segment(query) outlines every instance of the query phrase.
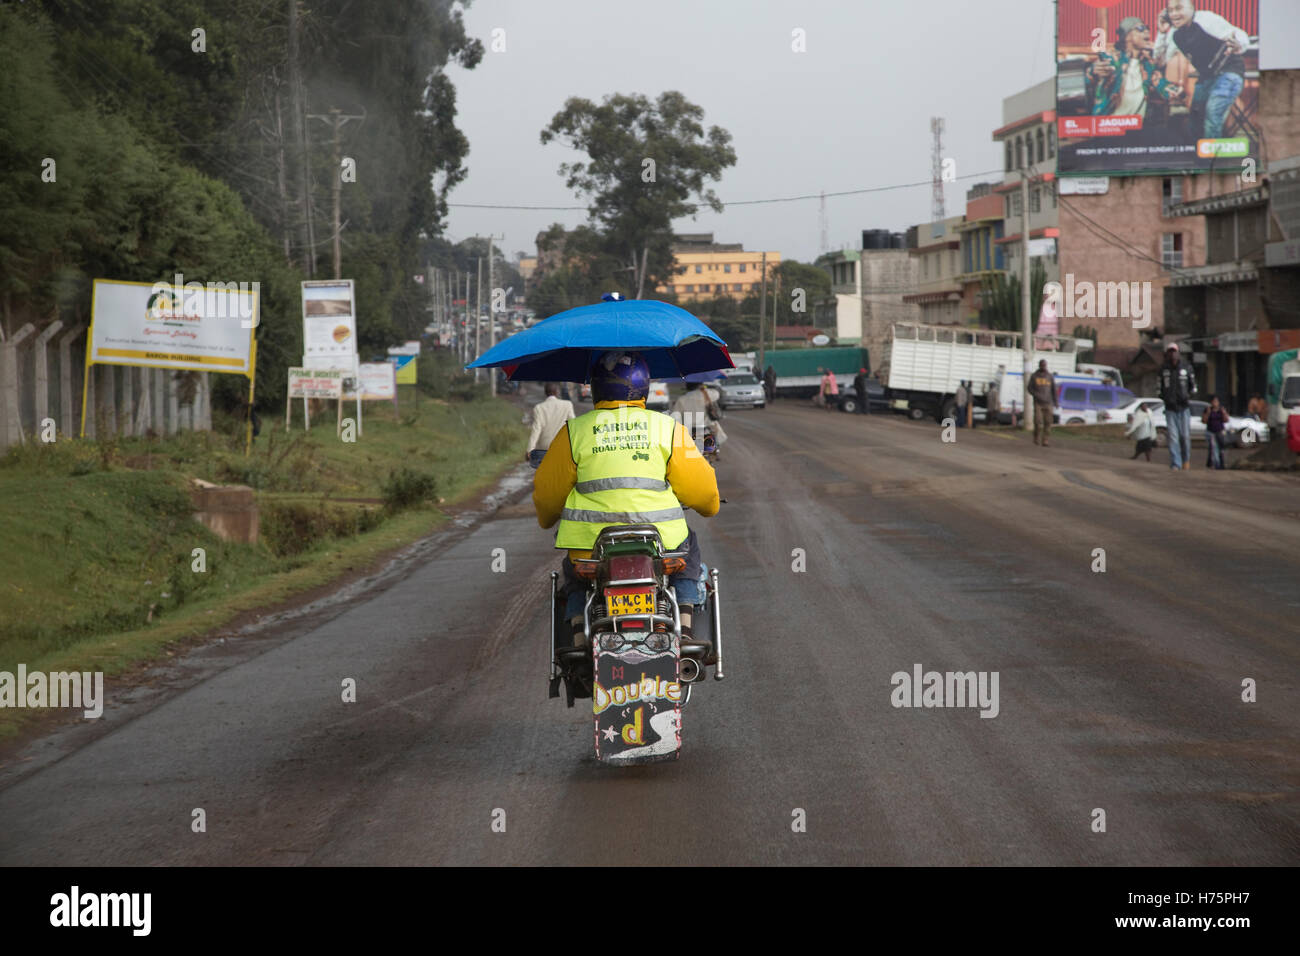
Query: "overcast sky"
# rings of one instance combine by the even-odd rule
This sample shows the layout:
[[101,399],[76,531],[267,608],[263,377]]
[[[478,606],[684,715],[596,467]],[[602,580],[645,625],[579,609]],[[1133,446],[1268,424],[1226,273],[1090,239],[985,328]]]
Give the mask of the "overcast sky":
[[[955,159],[958,182],[946,185],[946,215],[964,213],[965,191],[974,181],[1001,180],[1001,156],[990,135],[1001,123],[1002,99],[1052,76],[1054,26],[1051,0],[477,0],[466,12],[467,30],[485,43],[485,58],[473,71],[454,69],[461,127],[469,139],[468,176],[450,197],[452,203],[571,206],[581,204],[557,173],[559,164],[578,155],[557,143],[542,147],[539,134],[570,95],[598,101],[607,94],[679,91],[705,111],[705,126],[719,125],[731,133],[738,160],[713,187],[723,202],[774,198],[922,182],[926,185],[826,200],[829,248],[859,247],[862,228],[902,229],[930,219],[930,116],[945,117],[944,155]],[[813,200],[731,208],[676,222],[677,231],[713,232],[716,239],[809,262],[820,252],[819,201]],[[452,208],[447,233],[455,241],[477,234],[504,234],[503,251],[535,253],[535,233],[556,221],[572,227],[586,220],[585,212]],[[792,52],[792,30],[805,30],[807,52]],[[506,51],[491,52],[492,31],[503,28]]]

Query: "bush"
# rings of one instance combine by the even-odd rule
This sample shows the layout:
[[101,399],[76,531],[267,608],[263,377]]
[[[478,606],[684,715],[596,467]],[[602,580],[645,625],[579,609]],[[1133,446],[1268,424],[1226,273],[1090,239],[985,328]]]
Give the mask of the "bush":
[[485,432],[487,454],[497,455],[510,450],[521,443],[521,430],[513,426],[501,425],[490,425]]
[[400,471],[391,472],[381,487],[386,509],[391,512],[395,512],[418,505],[434,497],[436,493],[437,483],[435,476],[426,472],[420,472],[404,467]]
[[262,543],[276,556],[283,557],[301,554],[319,542],[331,538],[346,538],[372,530],[382,522],[382,514],[374,508],[327,507],[323,504],[314,505],[294,502],[270,502],[260,509],[260,534]]

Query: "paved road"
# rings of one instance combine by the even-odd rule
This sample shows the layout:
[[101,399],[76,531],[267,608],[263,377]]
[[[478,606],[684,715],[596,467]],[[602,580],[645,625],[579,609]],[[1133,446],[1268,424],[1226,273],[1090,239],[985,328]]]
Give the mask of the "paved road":
[[[99,726],[42,740],[0,769],[0,863],[488,864],[577,863],[1297,864],[1300,860],[1300,484],[1288,476],[1169,469],[974,431],[944,445],[937,426],[890,417],[854,417],[781,402],[767,410],[731,413],[720,475],[728,505],[700,527],[706,558],[721,567],[730,656],[729,680],[703,686],[685,711],[683,758],[672,764],[610,770],[592,760],[590,714],[545,697],[545,578],[555,559],[525,500],[428,545],[407,572],[338,607],[197,652],[142,692],[117,696]],[[972,708],[894,708],[891,674],[927,670],[998,672],[998,716],[985,720]],[[341,703],[340,682],[355,677],[358,702]],[[206,811],[207,833],[191,833],[192,809]],[[490,571],[494,548],[505,548],[507,571]],[[1241,701],[1245,678],[1257,681],[1257,703]],[[1092,832],[1095,808],[1105,810],[1105,833]],[[505,833],[491,830],[495,809],[505,810]],[[795,548],[805,554],[806,572],[791,570]],[[806,833],[791,829],[796,809],[806,814]],[[1105,573],[1093,572],[1096,548],[1105,549]]]

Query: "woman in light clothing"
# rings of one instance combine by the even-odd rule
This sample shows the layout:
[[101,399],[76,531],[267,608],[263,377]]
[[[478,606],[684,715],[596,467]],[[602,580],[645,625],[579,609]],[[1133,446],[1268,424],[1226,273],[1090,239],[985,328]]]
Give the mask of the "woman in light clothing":
[[1151,462],[1151,451],[1155,443],[1155,429],[1149,409],[1146,405],[1139,405],[1136,411],[1132,416],[1126,435],[1134,435],[1136,440],[1135,451],[1131,458],[1135,459],[1141,454],[1145,454],[1146,460]]

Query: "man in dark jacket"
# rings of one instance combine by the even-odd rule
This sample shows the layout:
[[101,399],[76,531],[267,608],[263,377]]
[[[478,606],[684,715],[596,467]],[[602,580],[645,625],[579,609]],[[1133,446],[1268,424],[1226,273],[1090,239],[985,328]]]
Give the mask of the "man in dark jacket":
[[860,368],[859,372],[854,379],[854,388],[856,393],[858,405],[858,411],[866,414],[869,410],[867,384],[867,368]]
[[1034,443],[1045,447],[1049,445],[1050,432],[1053,421],[1057,387],[1054,377],[1047,366],[1047,360],[1039,360],[1038,369],[1031,375],[1026,391],[1029,398],[1033,398],[1034,408]]
[[769,365],[765,371],[763,376],[764,388],[767,402],[772,402],[775,397],[775,391],[777,375],[773,366]]
[[1166,433],[1169,446],[1171,469],[1190,469],[1190,400],[1196,395],[1196,384],[1194,374],[1190,366],[1181,363],[1178,343],[1168,343],[1165,354],[1165,361],[1158,373],[1159,394],[1165,406]]

